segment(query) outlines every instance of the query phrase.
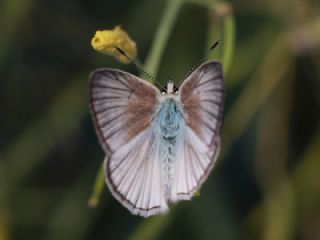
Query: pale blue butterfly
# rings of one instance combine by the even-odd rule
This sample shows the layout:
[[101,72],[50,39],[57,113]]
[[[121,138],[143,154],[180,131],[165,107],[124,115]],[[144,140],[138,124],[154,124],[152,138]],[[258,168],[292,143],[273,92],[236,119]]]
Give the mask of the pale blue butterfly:
[[188,76],[181,85],[178,91],[174,91],[173,81],[169,80],[166,92],[161,93],[155,86],[129,73],[120,70],[104,68],[94,71],[90,76],[90,108],[100,142],[107,156],[104,163],[105,176],[107,184],[114,197],[134,214],[146,217],[167,212],[170,204],[182,200],[189,200],[199,189],[208,176],[216,161],[219,151],[219,131],[223,106],[224,92],[222,72],[222,67],[219,62],[209,61],[201,65]]

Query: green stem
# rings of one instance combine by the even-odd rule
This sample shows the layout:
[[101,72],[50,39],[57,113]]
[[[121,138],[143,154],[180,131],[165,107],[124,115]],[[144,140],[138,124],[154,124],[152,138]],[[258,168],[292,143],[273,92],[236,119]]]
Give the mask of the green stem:
[[[209,9],[208,18],[209,18],[207,34],[207,48],[209,48],[215,41],[219,40],[223,40],[222,37],[222,27],[221,20],[216,17],[214,7],[210,6],[212,7],[208,7]],[[213,59],[213,58],[217,59],[221,61],[222,57],[222,52],[221,48],[224,47],[224,42],[222,41],[222,43],[213,51],[209,54],[208,59]]]
[[235,35],[235,23],[233,15],[231,13],[227,15],[226,15],[223,21],[223,32],[224,36],[223,43],[223,47],[222,60],[224,68],[224,73],[225,75],[228,71],[232,63],[233,55],[234,51]]
[[93,208],[98,206],[99,202],[100,196],[104,188],[105,184],[104,172],[103,163],[99,169],[98,174],[97,174],[94,186],[92,194],[88,202],[88,206]]
[[180,8],[182,6],[183,0],[168,0],[162,19],[155,35],[151,49],[147,57],[145,67],[151,75],[156,76],[160,63],[160,61],[170,33],[172,29]]
[[235,40],[235,22],[234,17],[232,11],[232,7],[228,4],[224,2],[217,4],[219,3],[208,5],[209,11],[209,18],[208,41],[208,46],[219,39],[223,40],[222,41],[221,47],[212,53],[220,60],[221,60],[223,64],[224,74],[228,72],[232,63],[234,50]]

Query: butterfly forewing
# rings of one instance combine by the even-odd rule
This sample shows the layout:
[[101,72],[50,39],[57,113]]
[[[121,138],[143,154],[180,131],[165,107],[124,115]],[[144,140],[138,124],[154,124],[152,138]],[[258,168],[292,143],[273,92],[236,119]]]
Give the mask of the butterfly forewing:
[[221,63],[210,61],[200,66],[184,81],[180,88],[180,97],[185,109],[185,118],[188,125],[203,141],[207,145],[209,146],[218,134],[221,121],[221,115],[223,107],[224,90]]
[[161,180],[159,158],[156,153],[152,148],[152,139],[149,135],[151,130],[147,129],[135,137],[127,144],[122,146],[112,155],[110,159],[105,161],[106,180],[109,187],[115,197],[134,214],[137,214],[145,217],[156,214],[160,214],[167,211],[168,207],[163,194]]
[[157,104],[160,93],[158,89],[152,85],[130,74],[118,70],[108,69],[101,69],[93,72],[90,76],[90,106],[99,139],[105,151],[110,154],[114,152],[121,146],[130,141],[134,136],[148,127],[151,121],[155,105]]
[[107,155],[104,166],[107,185],[115,197],[126,207],[133,213],[144,216],[148,216],[165,212],[168,208],[163,196],[161,183],[160,168],[157,152],[152,148],[153,142],[153,136],[151,136],[150,124],[153,118],[154,112],[160,97],[160,93],[158,89],[152,85],[130,74],[118,70],[108,69],[100,69],[92,73],[90,77],[91,84],[90,101],[90,107],[94,120],[97,134],[102,145]]
[[184,146],[177,155],[176,164],[176,177],[173,186],[172,197],[172,201],[184,199],[190,199],[207,177],[215,162],[219,151],[219,130],[221,122],[221,117],[223,105],[223,80],[221,63],[211,61],[201,65],[184,81],[179,90],[180,99],[184,107],[184,118],[186,122],[186,130],[184,142]]

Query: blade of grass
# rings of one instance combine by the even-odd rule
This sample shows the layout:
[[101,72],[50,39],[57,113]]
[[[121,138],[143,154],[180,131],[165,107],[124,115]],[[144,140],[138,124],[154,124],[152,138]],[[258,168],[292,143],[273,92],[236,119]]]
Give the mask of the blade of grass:
[[2,156],[7,165],[7,169],[10,174],[9,176],[11,181],[17,182],[22,180],[46,155],[55,145],[55,142],[79,128],[79,120],[87,113],[86,102],[87,81],[83,81],[82,77],[88,75],[82,72],[81,77],[77,77],[67,86],[55,100],[44,116],[36,121],[30,126],[13,142],[4,150]]
[[257,238],[267,240],[288,240],[293,238],[294,228],[296,213],[295,190],[291,180],[288,176],[286,168],[289,154],[289,136],[290,116],[292,105],[292,98],[294,74],[295,67],[293,65],[282,78],[284,79],[274,93],[272,98],[269,99],[261,110],[258,119],[257,125],[256,150],[255,167],[256,165],[256,176],[263,192],[263,227],[261,235]]
[[222,130],[222,149],[223,147],[222,155],[229,149],[232,144],[236,141],[265,102],[271,95],[283,78],[284,75],[293,63],[293,53],[287,46],[286,38],[284,36],[280,36],[275,41],[271,49],[250,81],[249,81],[239,97],[236,100],[231,108],[226,114]]
[[1,34],[0,43],[0,72],[3,66],[5,66],[4,62],[8,55],[11,48],[10,46],[15,41],[12,41],[20,26],[25,20],[31,12],[33,4],[36,1],[30,0],[26,1],[22,0],[3,0],[0,4],[0,25],[1,29],[5,30],[3,34]]

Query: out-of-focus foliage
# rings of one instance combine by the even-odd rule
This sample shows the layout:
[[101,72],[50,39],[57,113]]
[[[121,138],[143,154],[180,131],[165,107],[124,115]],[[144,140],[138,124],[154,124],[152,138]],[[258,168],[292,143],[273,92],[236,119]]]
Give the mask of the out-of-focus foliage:
[[[320,182],[318,178],[320,165],[320,3],[312,0],[293,0],[231,1],[197,0],[77,1],[50,0],[46,1],[4,0],[0,2],[0,106],[2,110],[0,125],[0,239],[64,240],[97,239],[242,239],[287,240],[291,239],[320,240]],[[146,219],[132,215],[115,200],[105,186],[102,192],[99,171],[104,155],[98,143],[88,111],[88,74],[96,68],[103,67],[119,68],[137,74],[133,66],[121,64],[110,57],[95,52],[90,45],[91,38],[98,29],[112,29],[118,25],[122,26],[136,43],[139,50],[138,59],[145,64],[146,69],[164,84],[169,74],[177,82],[198,60],[209,45],[221,38],[222,44],[211,53],[210,58],[220,60],[224,63],[226,94],[225,110],[221,136],[222,140],[222,152],[217,165],[201,190],[201,195],[188,202],[183,202],[173,206],[168,215]],[[100,204],[95,208],[89,208],[87,203],[94,189],[92,205]]]

